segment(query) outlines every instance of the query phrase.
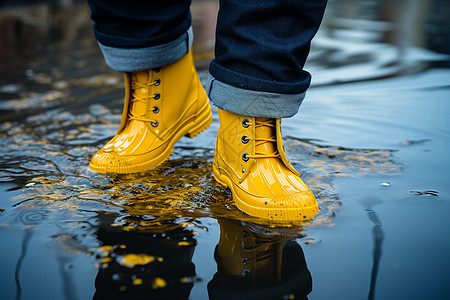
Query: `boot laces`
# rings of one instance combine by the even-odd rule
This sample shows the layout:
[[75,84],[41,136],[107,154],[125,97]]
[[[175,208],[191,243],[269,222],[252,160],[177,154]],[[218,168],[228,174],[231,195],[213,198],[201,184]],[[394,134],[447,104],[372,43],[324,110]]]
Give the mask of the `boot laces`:
[[[150,97],[147,91],[146,96],[142,97],[137,95],[136,90],[143,88],[148,88],[152,86],[159,85],[160,81],[159,79],[155,79],[153,82],[147,83],[143,83],[136,80],[132,80],[131,85],[131,97],[132,95],[131,103],[131,107],[135,102],[140,102],[146,104],[149,100],[154,99],[158,100],[160,96],[157,92]],[[157,127],[158,123],[157,119],[145,118],[146,112],[140,114],[133,112],[131,108],[128,113],[129,120],[134,120],[146,122],[151,122],[153,126]],[[145,72],[150,76],[150,70]]]
[[[246,156],[249,158],[276,158],[280,156],[279,152],[278,151],[276,145],[275,146],[275,151],[271,153],[269,152],[255,151],[255,155],[251,155],[247,154]],[[276,128],[275,119],[257,120],[259,119],[255,118],[255,132],[257,128],[266,126],[272,128]],[[266,143],[275,143],[275,145],[277,141],[275,135],[274,135],[269,138],[255,137],[255,148]]]

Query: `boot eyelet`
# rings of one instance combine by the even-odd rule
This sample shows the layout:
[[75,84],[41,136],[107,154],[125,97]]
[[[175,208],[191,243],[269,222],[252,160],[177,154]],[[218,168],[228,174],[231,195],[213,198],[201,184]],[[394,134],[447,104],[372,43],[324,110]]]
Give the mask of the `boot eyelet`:
[[249,126],[249,120],[248,119],[244,119],[242,122],[242,126],[245,128],[248,128]]
[[248,258],[243,258],[242,260],[242,264],[246,264],[249,260]]
[[158,78],[156,78],[155,81],[154,85],[157,86],[159,86],[161,82],[162,81]]
[[242,160],[246,162],[249,160],[248,153],[244,152],[242,155]]
[[153,127],[157,127],[159,124],[159,123],[156,119],[155,122],[151,122],[151,124]]
[[241,139],[241,141],[243,144],[247,144],[248,143],[250,139],[249,140],[248,135],[243,135]]
[[251,272],[247,269],[244,269],[242,273],[245,277],[246,276]]
[[161,96],[160,93],[154,93],[154,98],[155,100],[159,100]]
[[153,108],[153,113],[157,114],[160,110],[159,107],[155,106]]

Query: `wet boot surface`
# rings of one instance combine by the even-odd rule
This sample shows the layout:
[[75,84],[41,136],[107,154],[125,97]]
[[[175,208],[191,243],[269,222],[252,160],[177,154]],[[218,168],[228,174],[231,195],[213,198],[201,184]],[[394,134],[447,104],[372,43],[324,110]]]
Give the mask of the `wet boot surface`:
[[[219,295],[263,299],[263,295],[296,300],[306,293],[309,299],[444,299],[448,294],[450,235],[449,130],[448,48],[441,42],[448,24],[448,2],[431,1],[425,6],[420,2],[362,1],[330,1],[322,28],[315,39],[305,69],[313,74],[312,85],[297,116],[282,121],[282,135],[287,157],[317,200],[320,211],[307,223],[278,224],[249,216],[236,207],[230,190],[217,183],[213,176],[213,160],[219,123],[217,109],[212,107],[213,122],[209,128],[193,139],[182,137],[175,146],[171,158],[155,169],[134,174],[100,174],[89,170],[90,159],[116,134],[121,122],[125,87],[122,74],[110,70],[105,64],[92,34],[86,2],[77,1],[67,4],[20,1],[0,5],[0,235],[2,243],[0,259],[0,299],[213,299]],[[206,84],[208,62],[212,59],[213,26],[218,5],[213,1],[194,1],[192,9],[195,40],[193,55],[201,83]],[[242,256],[238,262],[230,259],[229,254],[233,245]],[[267,277],[249,272],[263,269]],[[291,290],[290,282],[305,288]],[[223,244],[225,234],[231,239],[228,244]]]

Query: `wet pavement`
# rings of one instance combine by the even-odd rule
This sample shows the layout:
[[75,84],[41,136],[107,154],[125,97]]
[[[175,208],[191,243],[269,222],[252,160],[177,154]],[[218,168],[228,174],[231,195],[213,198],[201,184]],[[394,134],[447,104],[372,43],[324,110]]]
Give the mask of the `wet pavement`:
[[[122,75],[109,69],[104,63],[90,29],[89,10],[83,1],[55,1],[50,4],[0,5],[0,237],[3,246],[0,252],[0,299],[228,299],[232,298],[311,299],[443,299],[449,294],[450,262],[450,202],[449,171],[450,129],[449,108],[450,24],[447,18],[450,5],[444,1],[330,1],[323,24],[314,42],[306,68],[314,75],[312,85],[298,115],[283,121],[283,133],[288,156],[318,199],[321,212],[309,223],[278,226],[245,215],[234,206],[230,192],[214,182],[211,165],[218,125],[217,111],[213,108],[213,125],[195,139],[181,138],[169,161],[155,170],[129,175],[97,174],[88,170],[89,161],[93,154],[114,135],[120,121],[123,101]],[[218,5],[215,1],[193,1],[193,10],[195,36],[194,53],[201,80],[205,82],[208,64],[213,56],[214,23]]]

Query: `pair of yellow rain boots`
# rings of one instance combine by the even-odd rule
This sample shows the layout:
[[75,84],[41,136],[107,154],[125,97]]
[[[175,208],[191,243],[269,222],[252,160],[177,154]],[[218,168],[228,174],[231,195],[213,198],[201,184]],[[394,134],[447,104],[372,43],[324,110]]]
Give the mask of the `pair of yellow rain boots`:
[[[176,142],[183,136],[194,137],[207,128],[212,123],[211,110],[207,96],[201,84],[194,66],[192,50],[188,54],[175,63],[156,69],[129,73],[125,73],[125,100],[121,124],[115,137],[93,156],[90,165],[90,170],[101,173],[133,173],[153,169],[168,159]],[[318,206],[314,196],[287,159],[282,142],[279,119],[257,118],[243,116],[218,109],[220,124],[213,164],[214,177],[221,184],[229,187],[238,208],[249,215],[265,219],[280,221],[308,220],[318,212]]]

